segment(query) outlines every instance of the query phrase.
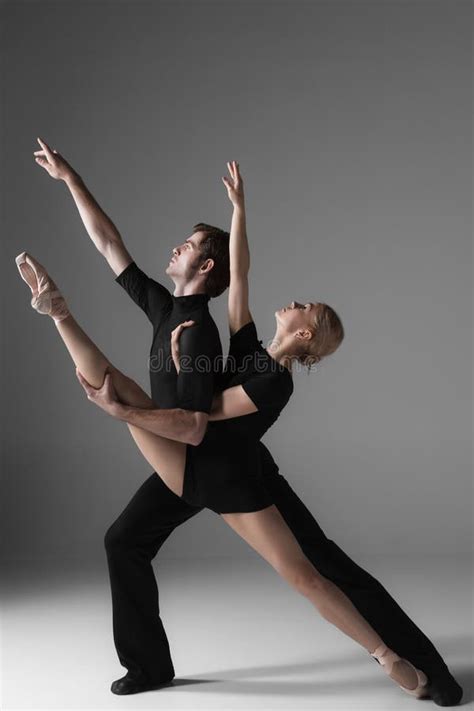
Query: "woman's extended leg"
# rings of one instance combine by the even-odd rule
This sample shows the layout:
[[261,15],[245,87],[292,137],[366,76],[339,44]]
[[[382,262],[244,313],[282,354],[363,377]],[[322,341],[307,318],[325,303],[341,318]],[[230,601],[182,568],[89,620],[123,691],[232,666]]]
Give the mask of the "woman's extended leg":
[[[107,372],[111,373],[112,381],[121,402],[134,407],[149,409],[155,409],[153,401],[139,385],[116,368],[111,363],[81,328],[72,315],[57,287],[41,264],[28,255],[32,267],[23,261],[17,265],[24,279],[29,285],[34,298],[39,289],[44,302],[49,294],[55,293],[51,307],[47,312],[52,319],[74,363],[85,378],[95,389],[102,385]],[[127,424],[130,432],[143,455],[171,490],[178,496],[182,495],[187,444],[156,435],[142,428]]]
[[[137,383],[113,366],[85,333],[71,314],[65,319],[55,324],[58,331],[78,369],[93,387],[100,387],[103,382],[106,372],[110,372],[114,386],[121,402],[134,407],[149,409],[155,409],[153,401],[148,395]],[[134,440],[143,455],[172,491],[179,496],[183,494],[184,471],[186,456],[186,444],[157,435],[139,427],[126,423]]]
[[[275,505],[272,505],[263,510],[249,513],[221,513],[221,517],[251,546],[295,589],[309,599],[324,618],[361,645],[371,654],[385,642],[360,614],[347,596],[331,581],[321,575],[305,555],[296,539]],[[418,683],[418,676],[409,663],[402,659],[394,663],[390,675],[398,684],[410,690],[414,689]]]

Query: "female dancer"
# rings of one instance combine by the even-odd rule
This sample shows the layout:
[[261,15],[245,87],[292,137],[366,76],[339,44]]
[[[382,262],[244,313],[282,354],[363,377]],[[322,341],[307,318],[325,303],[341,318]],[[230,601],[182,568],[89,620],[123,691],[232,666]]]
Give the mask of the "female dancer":
[[[277,326],[275,336],[268,350],[261,347],[248,306],[248,279],[249,258],[245,227],[243,184],[237,163],[228,164],[231,179],[223,178],[234,209],[230,238],[231,277],[228,308],[231,337],[230,355],[236,355],[238,362],[250,354],[263,356],[263,363],[249,365],[229,381],[229,387],[215,397],[210,417],[213,424],[199,446],[189,448],[185,443],[168,439],[129,424],[129,429],[142,454],[174,492],[184,496],[188,473],[198,479],[210,471],[213,484],[219,491],[211,507],[245,540],[297,591],[306,597],[324,618],[365,648],[382,666],[385,672],[405,691],[419,698],[427,695],[427,676],[386,646],[382,639],[360,614],[346,595],[328,579],[323,577],[306,557],[275,505],[263,500],[257,474],[258,464],[251,461],[257,450],[252,446],[276,419],[292,393],[292,367],[295,362],[311,364],[334,352],[343,339],[343,329],[335,312],[323,303],[293,304],[276,312]],[[121,402],[133,407],[154,409],[154,403],[138,384],[114,367],[74,320],[61,293],[42,265],[24,251],[15,259],[20,273],[32,291],[31,305],[39,312],[50,315],[74,362],[80,379],[86,387],[99,388],[105,380],[111,382]],[[175,364],[179,370],[179,333],[188,323],[175,330],[173,341]],[[248,469],[242,469],[242,452]]]

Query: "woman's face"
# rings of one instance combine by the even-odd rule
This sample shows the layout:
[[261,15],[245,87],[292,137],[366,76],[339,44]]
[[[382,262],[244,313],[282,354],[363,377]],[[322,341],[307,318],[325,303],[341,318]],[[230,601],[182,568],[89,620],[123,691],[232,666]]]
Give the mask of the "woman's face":
[[278,310],[275,313],[277,324],[283,326],[286,331],[293,332],[301,328],[314,327],[317,305],[316,303],[308,302],[304,304],[294,301],[292,301],[289,305]]

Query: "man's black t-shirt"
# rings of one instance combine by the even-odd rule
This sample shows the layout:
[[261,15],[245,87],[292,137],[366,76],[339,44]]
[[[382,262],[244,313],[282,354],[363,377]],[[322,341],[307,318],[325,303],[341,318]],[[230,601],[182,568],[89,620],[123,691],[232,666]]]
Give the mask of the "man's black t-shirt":
[[[210,413],[214,393],[221,388],[223,363],[221,342],[218,329],[209,312],[208,304],[210,297],[204,293],[181,296],[174,296],[163,285],[146,275],[133,260],[114,280],[123,287],[136,304],[144,311],[153,327],[153,338],[149,354],[149,373],[152,398],[157,407],[167,409],[179,408]],[[171,332],[180,323],[191,318],[196,324],[183,329],[179,338],[180,356],[184,358],[178,375],[171,354]]]

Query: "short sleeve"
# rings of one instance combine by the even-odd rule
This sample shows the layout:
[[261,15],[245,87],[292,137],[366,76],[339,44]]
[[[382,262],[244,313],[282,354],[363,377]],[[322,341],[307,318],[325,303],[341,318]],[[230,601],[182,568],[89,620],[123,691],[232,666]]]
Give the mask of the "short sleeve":
[[293,391],[293,383],[291,377],[288,372],[288,376],[280,371],[270,371],[253,375],[241,384],[244,390],[258,409],[274,409],[280,412],[286,405]]
[[230,347],[241,350],[244,349],[254,348],[259,343],[255,323],[253,320],[245,324],[237,331],[230,336]]
[[180,349],[180,370],[177,377],[177,406],[184,409],[210,414],[214,393],[217,389],[220,381],[222,365],[222,351],[217,326],[214,331],[206,327],[197,328],[197,321],[194,326],[184,329],[181,334],[179,343]]
[[148,276],[133,261],[114,279],[129,295],[132,299],[145,313],[152,324],[156,325],[161,319],[164,313],[172,307],[172,297],[170,292],[161,284]]
[[229,350],[225,370],[227,376],[237,373],[241,366],[245,367],[244,358],[247,356],[252,356],[255,352],[259,350],[262,342],[258,340],[256,328],[254,321],[250,321],[230,336]]

